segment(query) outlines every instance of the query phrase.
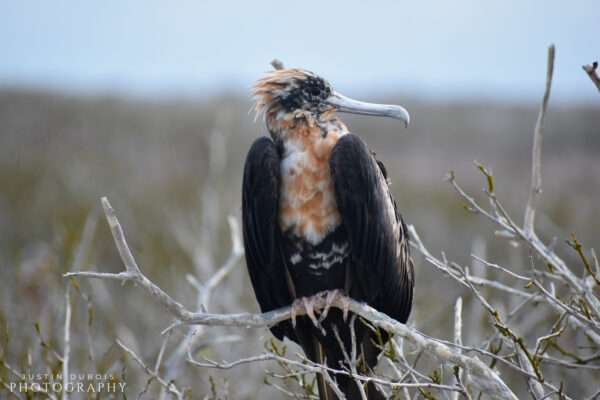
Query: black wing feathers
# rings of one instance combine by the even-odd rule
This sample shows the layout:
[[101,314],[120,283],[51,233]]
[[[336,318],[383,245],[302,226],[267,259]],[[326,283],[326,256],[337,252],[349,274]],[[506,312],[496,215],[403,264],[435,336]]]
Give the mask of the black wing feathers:
[[[280,158],[275,144],[271,139],[264,137],[256,140],[253,144],[247,156],[244,170],[242,194],[242,209],[243,229],[246,263],[253,287],[262,312],[268,311],[290,305],[292,301],[287,283],[285,265],[281,260],[278,241],[280,236],[279,232],[277,215],[278,211],[280,172]],[[287,333],[284,325],[279,325],[271,328],[274,335],[280,339]]]
[[400,322],[405,322],[409,315],[412,303],[413,276],[412,263],[408,255],[407,238],[404,237],[406,230],[400,216],[396,211],[385,180],[385,169],[381,169],[363,141],[355,135],[348,134],[342,137],[334,148],[330,163],[337,204],[344,225],[349,235],[352,260],[352,295],[366,302]]

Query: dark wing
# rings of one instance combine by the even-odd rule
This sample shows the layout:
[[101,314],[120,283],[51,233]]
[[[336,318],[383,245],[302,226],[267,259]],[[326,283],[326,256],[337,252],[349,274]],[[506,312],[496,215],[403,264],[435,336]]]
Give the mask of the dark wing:
[[414,279],[412,262],[408,253],[408,240],[406,227],[396,209],[385,178],[385,169],[380,167],[362,139],[349,133],[340,139],[333,150],[330,163],[337,204],[344,225],[349,235],[352,270],[351,277],[351,294],[358,293],[359,298],[400,322],[406,322],[411,309]]
[[[246,264],[260,309],[265,312],[290,305],[292,301],[288,287],[286,271],[284,264],[281,260],[279,246],[278,209],[280,177],[280,158],[275,145],[271,139],[264,137],[256,140],[253,144],[247,156],[244,169],[242,193],[242,217]],[[281,324],[271,328],[272,333],[281,340],[284,334],[287,334],[286,324]]]

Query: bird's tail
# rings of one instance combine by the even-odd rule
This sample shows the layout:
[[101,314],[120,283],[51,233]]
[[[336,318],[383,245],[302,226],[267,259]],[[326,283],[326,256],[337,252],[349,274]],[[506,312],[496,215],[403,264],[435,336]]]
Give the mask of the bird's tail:
[[[316,376],[319,395],[320,400],[334,400],[338,399],[338,398],[331,386],[327,382],[322,374],[318,373]],[[313,353],[314,357],[313,361],[321,365],[326,365],[327,360],[325,354],[325,349],[316,336],[313,336],[312,339]]]
[[[325,365],[332,369],[341,369],[341,363],[345,363],[344,353],[336,340],[331,340],[330,335],[333,336],[333,331],[327,337],[323,337],[316,334],[312,334],[308,337],[304,337],[302,341],[302,346],[307,357],[312,361],[321,365]],[[336,385],[343,394],[347,400],[363,400],[358,381],[347,375],[330,373],[331,378],[335,381]],[[360,344],[360,352],[363,359],[363,364],[369,366],[363,371],[359,371],[359,373],[369,375],[367,369],[372,367],[376,364],[379,351],[366,334],[365,340]],[[316,377],[320,400],[338,400],[339,398],[331,386],[322,374],[318,373]],[[362,386],[368,400],[384,400],[385,396],[376,388],[374,384],[370,383]],[[350,351],[349,347],[346,351],[348,355]],[[318,339],[321,337],[322,341]]]
[[[331,368],[340,369],[339,362],[344,360],[343,355],[339,349],[333,349],[325,347],[315,336],[313,342],[315,353],[315,357],[314,361],[322,365],[326,365]],[[344,395],[347,400],[362,400],[363,398],[358,385],[362,384],[347,375],[340,375],[330,374],[331,378],[336,381],[337,386]],[[318,373],[316,378],[318,387],[320,400],[339,400],[335,392],[322,374]],[[384,400],[385,396],[376,388],[374,384],[370,383],[362,386],[368,400]],[[369,373],[365,371],[364,374]]]

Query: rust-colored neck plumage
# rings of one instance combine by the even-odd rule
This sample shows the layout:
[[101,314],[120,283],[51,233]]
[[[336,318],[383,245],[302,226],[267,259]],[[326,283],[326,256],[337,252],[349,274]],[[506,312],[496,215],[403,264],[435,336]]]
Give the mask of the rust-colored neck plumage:
[[268,74],[256,84],[254,93],[256,100],[256,112],[263,116],[271,137],[282,145],[281,179],[279,213],[279,223],[283,232],[290,233],[315,245],[319,243],[340,224],[341,220],[337,207],[329,165],[332,150],[341,136],[348,134],[348,128],[336,115],[333,108],[323,101],[332,93],[328,83],[308,71],[296,69],[274,71]]
[[274,115],[267,118],[269,129],[282,140],[283,148],[281,171],[281,185],[279,219],[280,226],[283,232],[292,232],[295,236],[300,237],[315,245],[319,243],[340,224],[341,220],[337,207],[329,163],[332,151],[340,137],[348,133],[346,126],[335,117],[320,120],[313,115],[305,114],[287,118],[278,118]]
[[282,129],[281,133],[283,137],[283,150],[281,168],[281,186],[279,210],[279,223],[283,232],[292,232],[295,236],[300,237],[315,245],[319,243],[340,224],[341,220],[336,204],[329,163],[332,151],[340,137],[348,132],[344,129],[338,129],[333,125],[327,125],[325,129],[310,119],[297,121],[295,127]]

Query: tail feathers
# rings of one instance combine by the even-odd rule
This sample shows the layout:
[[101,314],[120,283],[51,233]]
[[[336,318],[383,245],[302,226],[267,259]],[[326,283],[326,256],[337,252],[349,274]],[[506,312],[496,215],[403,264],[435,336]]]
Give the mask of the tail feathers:
[[[315,362],[336,369],[340,368],[339,362],[344,359],[342,354],[339,349],[328,349],[321,344],[317,337],[313,337],[312,341],[313,353],[306,355]],[[361,383],[346,375],[338,375],[330,374],[339,389],[344,395],[347,400],[361,400],[364,398],[358,385]],[[339,398],[329,383],[327,382],[322,374],[318,373],[316,377],[320,400],[338,400]],[[368,383],[367,385],[363,385],[363,389],[368,400],[386,400],[385,395],[372,383]]]
[[[326,358],[324,349],[322,345],[316,337],[312,335],[309,346],[305,346],[304,350],[308,358],[317,363],[323,365],[326,363]],[[331,387],[326,381],[322,374],[317,374],[316,376],[319,395],[320,400],[337,400],[338,398],[335,393]]]
[[[314,362],[338,370],[344,367],[340,364],[345,362],[345,357],[338,341],[330,328],[336,324],[339,330],[339,335],[349,355],[351,350],[349,325],[344,321],[342,313],[337,310],[332,310],[326,321],[328,335],[321,335],[319,330],[315,329],[310,321],[304,317],[300,317],[295,330],[296,336],[307,357]],[[356,338],[364,371],[359,372],[364,375],[369,375],[371,369],[375,367],[381,350],[374,344],[370,329],[360,324],[356,324]],[[363,400],[358,381],[345,374],[336,374],[330,373],[331,378],[335,381],[336,385],[348,400]],[[320,400],[340,400],[331,386],[319,372],[316,377]],[[385,400],[385,395],[372,383],[362,386],[369,400]]]

